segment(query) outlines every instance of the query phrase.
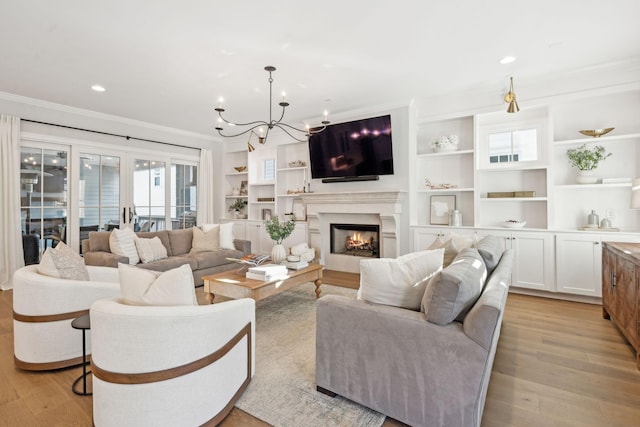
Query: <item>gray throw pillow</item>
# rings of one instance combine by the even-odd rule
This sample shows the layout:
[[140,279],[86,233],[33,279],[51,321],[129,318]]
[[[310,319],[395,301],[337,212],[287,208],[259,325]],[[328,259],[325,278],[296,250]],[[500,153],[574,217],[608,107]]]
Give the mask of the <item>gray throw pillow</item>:
[[487,274],[486,266],[477,250],[473,248],[468,248],[461,251],[450,265],[432,278],[429,282],[422,301],[422,308],[428,321],[440,325],[446,325],[455,320],[462,320],[481,294]]
[[490,235],[485,237],[478,242],[475,246],[482,258],[486,266],[488,275],[490,275],[497,266],[504,251],[504,240],[505,239]]

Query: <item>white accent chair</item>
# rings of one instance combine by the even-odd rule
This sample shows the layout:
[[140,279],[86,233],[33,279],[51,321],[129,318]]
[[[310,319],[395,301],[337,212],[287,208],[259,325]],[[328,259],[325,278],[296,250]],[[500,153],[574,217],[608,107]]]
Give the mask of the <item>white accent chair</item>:
[[[71,327],[72,320],[89,312],[89,308],[94,301],[104,298],[109,298],[121,295],[117,268],[88,266],[90,281],[83,281],[62,279],[39,274],[37,265],[30,265],[19,269],[14,273],[13,282],[14,361],[17,368],[28,370],[50,370],[82,364],[82,333]],[[91,352],[90,331],[86,331],[87,335],[87,355]]]
[[185,426],[216,425],[228,414],[251,380],[255,369],[255,301],[251,299],[233,300],[211,305],[191,306],[141,306],[125,305],[117,298],[95,301],[90,310],[93,352],[92,357],[93,387],[93,422],[96,427]]

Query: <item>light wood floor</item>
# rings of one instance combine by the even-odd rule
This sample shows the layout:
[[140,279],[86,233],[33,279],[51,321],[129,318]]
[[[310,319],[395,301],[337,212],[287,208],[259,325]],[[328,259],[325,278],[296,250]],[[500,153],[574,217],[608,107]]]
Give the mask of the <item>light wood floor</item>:
[[[640,372],[636,369],[632,350],[610,322],[602,319],[600,306],[511,294],[508,301],[484,412],[483,427],[504,426],[626,426],[640,426]],[[13,360],[12,291],[0,292],[0,426],[91,426],[92,397],[75,396],[70,389],[72,382],[82,372],[80,367],[50,372],[29,372],[16,370]],[[242,411],[234,409],[221,425],[228,427],[260,427],[268,425]],[[326,272],[324,282],[358,288],[358,277],[342,273]],[[384,427],[403,426],[398,421],[387,419]],[[199,301],[204,302],[204,296],[200,287],[198,293]]]

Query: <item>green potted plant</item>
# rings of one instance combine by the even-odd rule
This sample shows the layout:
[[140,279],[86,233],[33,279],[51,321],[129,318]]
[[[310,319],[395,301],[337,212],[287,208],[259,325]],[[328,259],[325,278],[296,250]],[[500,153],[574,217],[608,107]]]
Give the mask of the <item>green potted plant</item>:
[[275,241],[275,244],[272,250],[271,255],[272,262],[279,263],[285,260],[287,256],[285,248],[282,244],[283,240],[287,238],[292,233],[295,228],[295,219],[292,218],[286,221],[280,222],[278,216],[273,216],[272,218],[264,221],[264,224],[267,232],[271,239]]
[[605,147],[599,146],[595,146],[592,148],[587,148],[585,143],[579,147],[567,150],[567,156],[570,164],[578,169],[579,173],[576,181],[581,184],[592,184],[597,182],[598,178],[589,172],[596,169],[600,161],[602,161],[611,156],[611,153],[606,153]]
[[246,213],[243,212],[243,211],[247,205],[247,201],[243,199],[238,198],[229,206],[228,211],[230,212],[234,212],[235,219],[236,218],[246,218]]

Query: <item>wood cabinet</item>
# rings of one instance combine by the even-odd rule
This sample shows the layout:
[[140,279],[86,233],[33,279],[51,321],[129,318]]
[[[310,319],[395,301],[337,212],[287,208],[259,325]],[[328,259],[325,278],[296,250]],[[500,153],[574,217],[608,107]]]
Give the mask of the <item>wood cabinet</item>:
[[640,295],[639,289],[640,283],[640,244],[604,242],[602,257],[602,284],[603,306],[603,317],[612,321],[620,330],[635,350],[638,369],[640,369]]

